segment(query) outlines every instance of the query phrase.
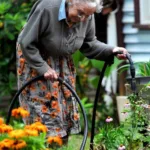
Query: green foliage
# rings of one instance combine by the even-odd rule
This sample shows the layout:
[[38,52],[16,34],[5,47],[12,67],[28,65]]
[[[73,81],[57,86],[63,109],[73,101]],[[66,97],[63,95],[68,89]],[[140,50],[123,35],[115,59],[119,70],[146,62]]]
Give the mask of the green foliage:
[[[103,61],[93,60],[95,59],[89,59],[83,56],[83,54],[78,51],[73,55],[73,57],[77,72],[77,76],[76,85],[77,92],[82,101],[86,99],[86,104],[91,104],[91,101],[93,104],[94,99],[91,99],[90,95],[89,94],[90,91],[95,91],[95,95],[96,94],[96,90],[99,80],[100,75],[103,67],[104,63]],[[112,108],[113,105],[108,108],[107,108],[105,103],[103,100],[103,95],[105,92],[103,87],[101,87],[101,93],[99,97],[100,104],[99,102],[97,109],[96,127],[97,129],[98,125],[103,125],[104,123],[105,117],[109,115],[113,115],[114,111]],[[115,58],[114,63],[114,64],[106,68],[105,75],[107,78],[115,68],[119,65],[121,61]],[[92,112],[93,108],[88,108],[87,114],[89,123],[89,128],[91,128],[91,126]],[[84,108],[86,107],[84,101],[83,104]],[[82,123],[82,120],[81,121]]]
[[1,93],[0,94],[1,96],[8,95],[12,92],[13,89],[16,84],[16,75],[15,77],[14,73],[10,72],[9,74],[4,76],[5,77],[0,76],[0,78],[3,82],[4,83],[0,82],[1,87],[0,85],[0,88]]
[[[89,58],[84,57],[82,53],[79,52],[81,51],[77,51],[74,55],[73,53],[73,57],[77,72],[77,91],[80,97],[82,98],[87,94],[85,94],[91,87],[95,89],[97,88],[98,80],[99,82],[99,77],[103,67],[104,63],[104,61],[100,61],[92,59],[87,59]],[[114,64],[106,68],[105,75],[106,76],[108,77],[115,68],[119,65],[121,61],[115,58],[114,60]],[[94,75],[92,76],[90,76],[93,69],[94,69]]]
[[140,62],[136,65],[138,65],[138,68],[137,75],[144,76],[150,76],[150,60],[146,62]]
[[30,150],[28,149],[33,150],[37,150],[44,149],[42,150],[46,149],[45,143],[46,141],[45,142],[46,137],[46,133],[42,132],[44,133],[40,133],[39,136],[31,136],[24,138],[23,137],[24,142],[25,140],[28,146],[22,149],[25,150]]
[[[59,148],[59,150],[79,150],[83,139],[83,136],[81,135],[72,135],[69,137],[69,141],[67,146],[62,146],[64,147]],[[85,149],[83,150],[89,150],[90,144],[90,140],[91,139],[87,138],[87,143],[86,141]]]
[[0,3],[0,92],[1,90],[0,96],[0,100],[3,98],[1,97],[7,95],[11,95],[13,89],[16,84],[16,70],[15,68],[16,64],[15,60],[16,52],[16,47],[17,37],[22,28],[25,23],[30,9],[33,4],[34,1],[32,0],[1,0]]
[[1,134],[0,137],[0,141],[1,141],[7,138],[9,136],[6,134]]
[[101,147],[102,145],[106,145],[104,146],[109,150],[109,149],[114,150],[116,150],[122,142],[123,143],[127,143],[127,139],[123,136],[122,137],[123,133],[123,132],[122,128],[118,127],[114,127],[113,125],[109,123],[110,124],[108,124],[103,128],[98,131],[100,132],[97,136],[96,134],[95,140],[96,144],[100,143]]
[[[82,99],[81,100],[82,105],[85,110],[87,117],[88,119],[89,117],[89,120],[90,120],[91,117],[92,117],[93,103],[89,102],[89,99],[86,97],[85,97]],[[83,132],[85,125],[83,124],[84,120],[82,114],[80,117],[80,122],[82,130]],[[91,121],[90,121],[89,122],[88,120],[88,127],[91,128]],[[80,109],[80,113],[81,115],[81,111]]]
[[142,149],[149,150],[148,144],[149,146],[150,142],[150,135],[147,129],[148,129],[148,125],[150,124],[148,114],[149,112],[145,110],[147,109],[147,105],[144,99],[143,99],[139,96],[132,94],[128,96],[128,98],[130,103],[125,108],[123,113],[126,114],[124,113],[128,114],[128,116],[125,121],[121,122],[120,126],[117,126],[117,127],[112,124],[112,122],[107,122],[103,127],[99,129],[99,133],[95,136],[95,141],[96,145],[98,145],[104,148],[103,150],[115,150],[119,148],[119,146],[124,145],[126,148],[126,150],[140,150]]
[[[137,76],[141,76],[145,77],[146,76],[150,76],[150,59],[149,61],[141,62],[134,62],[136,74]],[[122,66],[118,68],[118,70],[121,74],[123,71],[127,71],[129,69],[130,65],[128,64],[124,65],[122,65]]]

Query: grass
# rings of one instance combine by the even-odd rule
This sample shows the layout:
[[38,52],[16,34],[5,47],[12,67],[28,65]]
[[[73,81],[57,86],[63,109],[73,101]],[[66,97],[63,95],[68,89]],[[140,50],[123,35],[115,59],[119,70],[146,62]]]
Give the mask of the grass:
[[[80,150],[81,142],[82,144],[83,136],[81,135],[71,135],[69,138],[68,146],[65,146],[61,148],[58,149],[60,150]],[[83,150],[89,150],[90,148],[90,140],[91,139],[87,138],[87,143],[86,141],[85,149]]]

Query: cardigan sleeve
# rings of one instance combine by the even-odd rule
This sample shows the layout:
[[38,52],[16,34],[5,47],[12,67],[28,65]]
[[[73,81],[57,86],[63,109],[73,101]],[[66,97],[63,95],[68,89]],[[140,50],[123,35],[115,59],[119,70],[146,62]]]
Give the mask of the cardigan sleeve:
[[40,52],[38,48],[38,44],[40,37],[45,31],[47,29],[48,23],[48,14],[45,9],[41,10],[40,8],[36,7],[30,16],[24,28],[19,36],[18,40],[20,45],[23,52],[23,54],[28,63],[32,68],[36,69],[39,74],[44,74],[49,68],[48,64],[44,61],[40,54]]
[[93,58],[99,60],[107,61],[111,56],[111,59],[113,59],[112,55],[112,51],[114,47],[108,45],[97,40],[96,36],[95,35],[95,24],[94,15],[92,15],[92,16],[87,27],[86,36],[83,43],[82,48],[81,46],[80,51],[87,57],[92,59]]

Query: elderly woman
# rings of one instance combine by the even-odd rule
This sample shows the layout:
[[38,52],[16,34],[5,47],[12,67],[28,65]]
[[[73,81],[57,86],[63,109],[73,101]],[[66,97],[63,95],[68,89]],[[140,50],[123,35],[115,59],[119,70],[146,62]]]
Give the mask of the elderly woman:
[[46,81],[38,81],[27,87],[22,93],[19,100],[21,106],[28,110],[30,112],[30,116],[24,120],[26,124],[30,124],[36,121],[40,121],[47,126],[48,130],[47,136],[59,136],[67,140],[68,135],[71,133],[75,134],[80,132],[79,118],[79,114],[76,100],[66,88],[57,82],[53,82],[59,76],[63,78],[75,88],[75,78],[76,74],[73,62],[71,56],[78,48],[86,57],[106,61],[112,53],[118,50],[123,51],[123,54],[116,55],[120,59],[124,59],[127,52],[126,49],[118,47],[112,47],[98,41],[95,36],[94,12],[100,12],[101,8],[101,0],[38,0],[32,8],[25,26],[19,35],[17,43],[17,61],[18,83],[18,87],[30,79],[38,75],[44,75]]

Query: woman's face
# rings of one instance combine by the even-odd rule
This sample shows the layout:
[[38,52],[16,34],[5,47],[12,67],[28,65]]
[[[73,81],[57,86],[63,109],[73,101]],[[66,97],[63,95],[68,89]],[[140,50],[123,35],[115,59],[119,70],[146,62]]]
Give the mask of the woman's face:
[[86,21],[86,19],[96,11],[96,8],[92,6],[91,6],[87,3],[75,3],[77,4],[70,5],[68,9],[68,20],[73,23],[76,23]]

